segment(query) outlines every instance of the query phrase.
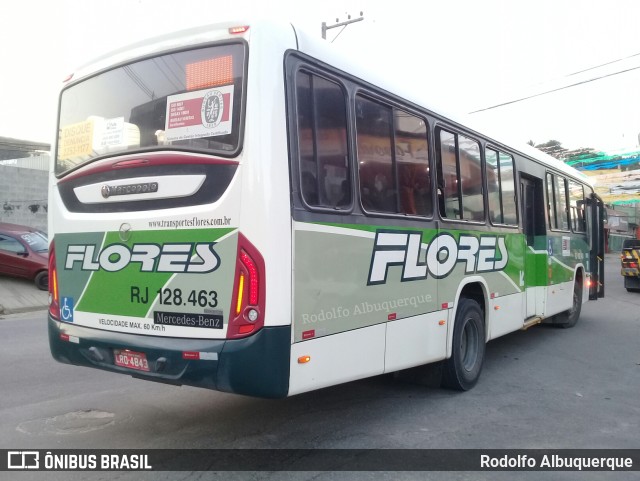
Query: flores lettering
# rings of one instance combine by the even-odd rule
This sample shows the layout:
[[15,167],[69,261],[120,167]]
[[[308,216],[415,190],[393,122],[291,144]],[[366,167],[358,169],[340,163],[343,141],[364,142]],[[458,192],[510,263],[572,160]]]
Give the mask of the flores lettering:
[[465,274],[503,270],[507,266],[508,256],[504,236],[481,236],[461,235],[457,242],[451,234],[445,233],[439,234],[424,248],[426,255],[422,256],[422,234],[414,231],[377,231],[375,240],[368,280],[368,285],[385,284],[389,266],[402,266],[402,281],[410,281],[424,279],[429,275],[435,278],[444,278],[450,274],[458,262],[465,263]]
[[84,271],[97,271],[101,269],[110,272],[117,272],[132,264],[138,264],[140,272],[199,273],[208,273],[217,269],[220,264],[220,259],[213,248],[216,243],[172,243],[163,245],[153,244],[134,244],[131,248],[123,244],[112,244],[96,254],[97,246],[93,245],[69,245],[67,251],[65,269],[72,270],[78,262]]

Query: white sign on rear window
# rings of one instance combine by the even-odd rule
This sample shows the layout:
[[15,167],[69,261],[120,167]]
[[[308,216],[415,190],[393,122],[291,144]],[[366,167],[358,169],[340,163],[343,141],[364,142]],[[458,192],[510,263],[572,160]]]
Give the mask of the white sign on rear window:
[[206,137],[226,135],[232,133],[233,94],[234,86],[225,86],[168,96],[167,100],[165,130],[165,141],[187,140]]
[[117,117],[119,118],[105,119],[100,133],[100,137],[98,140],[99,143],[98,148],[121,147],[126,146],[124,140],[124,129],[125,125],[124,121],[124,117]]

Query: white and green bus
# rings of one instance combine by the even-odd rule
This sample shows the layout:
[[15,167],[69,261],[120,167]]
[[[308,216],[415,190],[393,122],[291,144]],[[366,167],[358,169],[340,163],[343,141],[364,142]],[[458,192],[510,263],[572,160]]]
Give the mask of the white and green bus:
[[292,25],[262,22],[235,22],[191,30],[141,43],[99,59],[75,73],[61,91],[49,197],[50,269],[48,327],[51,351],[55,360],[177,385],[183,384],[260,397],[279,398],[345,382],[437,362],[442,363],[443,385],[460,390],[471,389],[479,379],[487,341],[543,321],[569,328],[577,323],[583,301],[604,295],[602,204],[584,175],[528,146],[515,147],[429,107],[437,91],[410,92],[387,79],[384,69],[369,71]]

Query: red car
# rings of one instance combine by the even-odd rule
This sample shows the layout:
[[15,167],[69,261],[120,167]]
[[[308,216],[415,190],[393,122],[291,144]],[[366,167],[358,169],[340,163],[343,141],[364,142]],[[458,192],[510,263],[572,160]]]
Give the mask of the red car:
[[48,239],[45,233],[36,229],[27,226],[5,223],[0,223],[0,274],[16,277],[20,277],[34,280],[37,287],[42,290],[48,290]]

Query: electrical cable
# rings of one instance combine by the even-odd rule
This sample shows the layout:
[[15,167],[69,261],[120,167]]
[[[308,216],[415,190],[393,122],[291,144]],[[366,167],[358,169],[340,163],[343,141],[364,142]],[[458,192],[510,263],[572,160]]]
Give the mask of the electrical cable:
[[491,106],[469,112],[469,114],[472,114],[489,110],[519,102],[551,93],[563,90],[580,85],[628,72],[635,70],[640,69],[640,65],[635,67],[615,72],[585,80],[553,89],[542,92],[517,99],[501,103]]

